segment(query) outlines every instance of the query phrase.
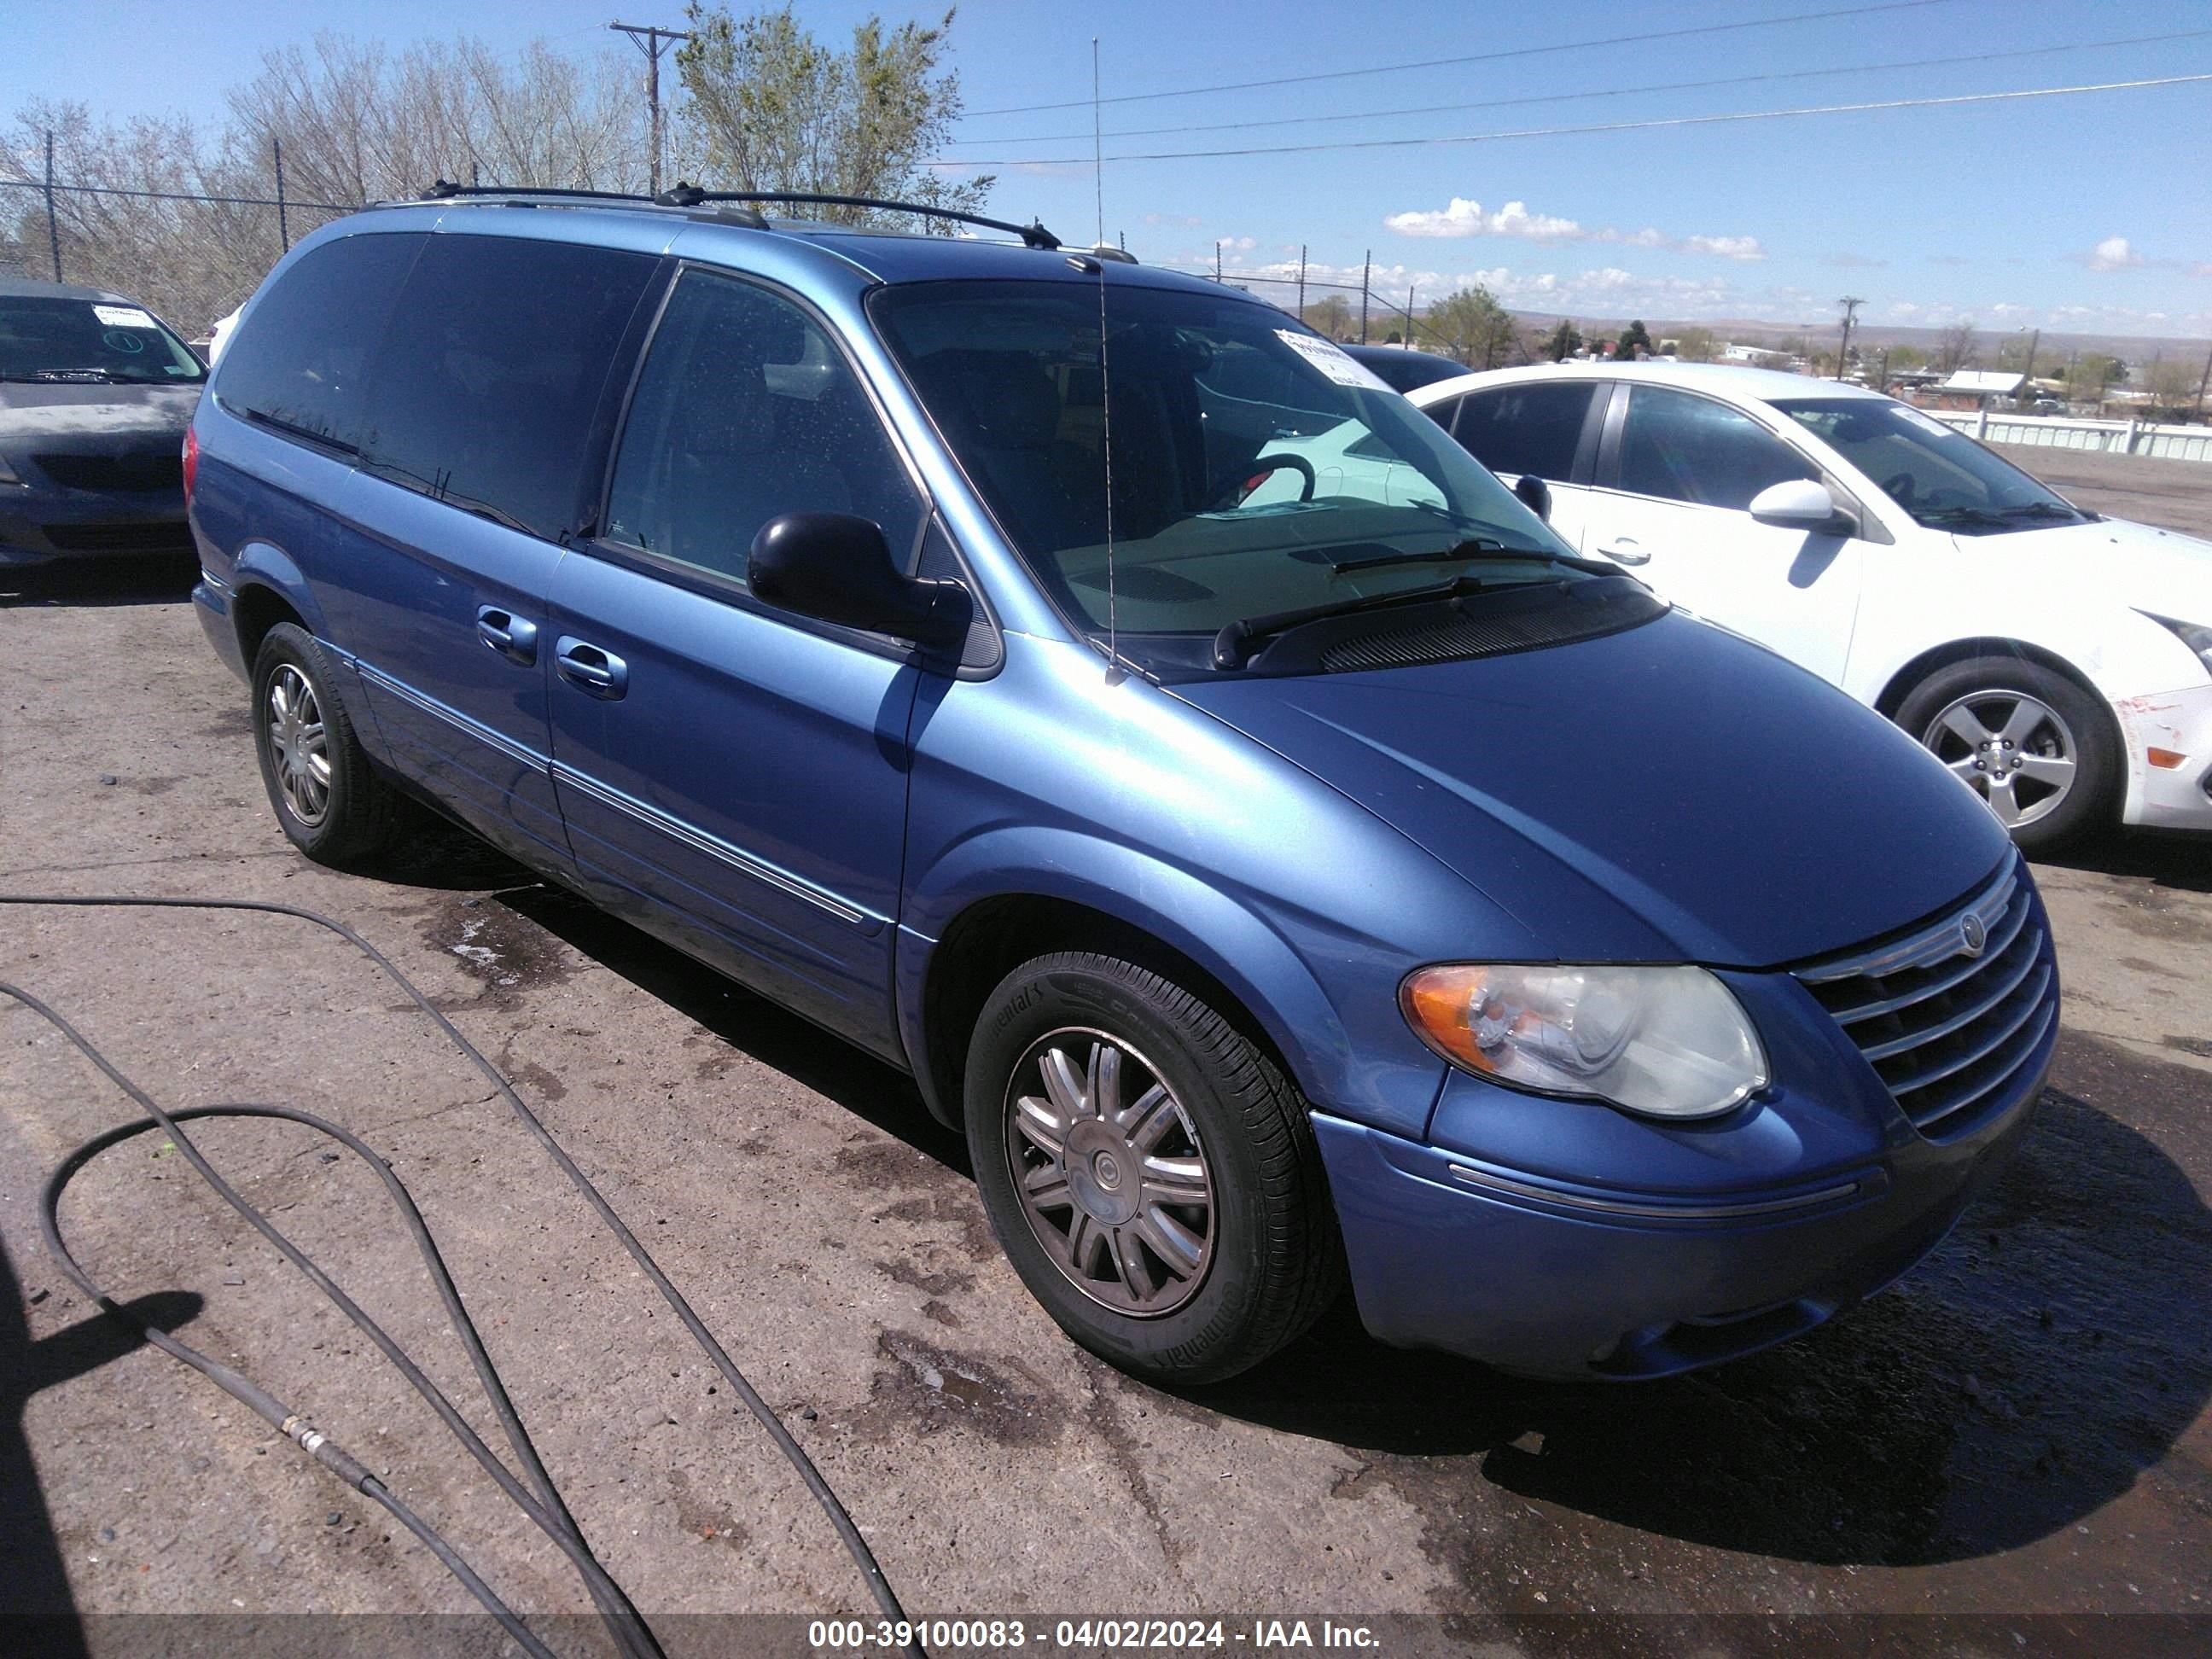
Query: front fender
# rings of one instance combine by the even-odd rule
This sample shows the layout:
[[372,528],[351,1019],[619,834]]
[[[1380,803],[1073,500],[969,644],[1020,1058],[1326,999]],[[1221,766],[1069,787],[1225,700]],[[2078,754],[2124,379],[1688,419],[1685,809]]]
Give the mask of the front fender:
[[[1409,962],[1378,940],[1352,936],[1316,919],[1271,915],[1134,848],[1065,830],[1027,825],[990,831],[963,842],[910,889],[896,954],[896,1000],[902,1040],[919,1078],[932,1078],[931,1040],[964,1041],[965,1033],[933,1034],[927,1030],[925,991],[937,944],[967,908],[988,900],[1018,895],[1083,905],[1163,941],[1219,981],[1261,1026],[1309,1099],[1348,1116],[1411,1136],[1425,1131],[1443,1068],[1404,1026],[1395,1007],[1395,985]],[[1330,960],[1340,969],[1336,999],[1309,963]],[[1349,1015],[1338,1003],[1347,994],[1361,1005]],[[957,1119],[958,1102],[942,1102],[940,1114]]]

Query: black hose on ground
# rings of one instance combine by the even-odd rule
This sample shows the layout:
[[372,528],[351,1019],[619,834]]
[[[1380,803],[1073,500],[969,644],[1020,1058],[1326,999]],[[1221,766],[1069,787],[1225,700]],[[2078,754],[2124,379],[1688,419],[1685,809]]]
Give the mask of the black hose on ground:
[[[313,1114],[273,1104],[217,1105],[167,1111],[57,1012],[27,990],[0,981],[0,993],[48,1023],[148,1115],[104,1132],[73,1152],[52,1175],[42,1194],[41,1225],[46,1246],[70,1279],[108,1315],[240,1400],[349,1485],[381,1505],[408,1528],[533,1656],[551,1659],[550,1653],[439,1533],[356,1461],[264,1389],[166,1332],[145,1324],[107,1297],[70,1254],[59,1226],[58,1205],[68,1182],[100,1153],[132,1136],[160,1127],[218,1195],[274,1245],[377,1346],[526,1517],[568,1556],[618,1646],[635,1659],[660,1659],[660,1649],[643,1619],[593,1555],[535,1450],[411,1196],[382,1158],[351,1132]],[[179,1125],[210,1117],[255,1117],[298,1122],[341,1142],[379,1176],[412,1237],[513,1449],[530,1478],[527,1491],[399,1346],[261,1212],[232,1188]],[[611,1206],[491,1062],[389,958],[343,922],[302,908],[267,901],[118,895],[0,895],[0,905],[257,912],[306,921],[338,934],[373,962],[483,1074],[631,1255],[801,1478],[830,1522],[886,1618],[904,1624],[904,1613],[865,1538],[819,1470]]]

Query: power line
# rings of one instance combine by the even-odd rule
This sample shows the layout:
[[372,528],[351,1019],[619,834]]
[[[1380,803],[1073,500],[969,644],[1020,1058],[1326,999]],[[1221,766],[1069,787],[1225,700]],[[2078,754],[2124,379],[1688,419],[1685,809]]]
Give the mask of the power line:
[[[1830,114],[1957,106],[2152,88],[2212,82],[2212,73],[1946,96],[1644,119],[1473,134],[1269,145],[1203,150],[1126,153],[1103,158],[1116,162],[1216,158],[1473,143],[1506,140],[1693,126]],[[1070,157],[1006,159],[959,158],[963,167],[1070,166]]]
[[[1431,68],[1454,66],[1615,46],[1703,36],[1814,21],[1858,16],[1954,3],[1957,0],[1883,0],[1882,3],[1859,5],[1774,18],[1692,27],[1364,68],[1181,88],[1176,90],[1122,95],[1100,101],[1117,104],[1351,78]],[[1089,100],[1078,100],[967,112],[963,118],[1088,106]]]
[[[57,184],[50,187],[55,194],[69,193],[216,204],[248,205],[324,210],[342,213],[353,213],[368,204],[341,204],[293,198],[260,198]],[[36,179],[0,178],[0,187],[47,188]]]
[[[1577,91],[1458,103],[1391,107],[1339,114],[1299,116],[1116,131],[1116,138],[1247,130],[1507,107],[1866,73],[1914,70],[2212,37],[2209,29],[1938,58],[1791,71],[1772,71],[1743,76],[1607,89]],[[954,145],[1071,142],[1093,137],[1088,132],[951,140]]]

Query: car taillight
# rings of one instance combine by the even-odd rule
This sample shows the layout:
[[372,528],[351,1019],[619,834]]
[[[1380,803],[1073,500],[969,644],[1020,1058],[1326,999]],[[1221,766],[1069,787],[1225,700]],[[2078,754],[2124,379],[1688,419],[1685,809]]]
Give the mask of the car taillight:
[[182,450],[182,478],[185,498],[188,506],[195,487],[198,452],[196,432],[189,427],[184,437]]

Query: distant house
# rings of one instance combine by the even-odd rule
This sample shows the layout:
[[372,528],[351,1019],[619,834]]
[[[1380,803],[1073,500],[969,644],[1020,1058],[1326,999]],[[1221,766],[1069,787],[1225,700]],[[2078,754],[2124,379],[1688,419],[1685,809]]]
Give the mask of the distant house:
[[2027,378],[2023,372],[1957,370],[1933,389],[1929,406],[1942,409],[1971,410],[1989,407],[1992,399],[2016,399]]

